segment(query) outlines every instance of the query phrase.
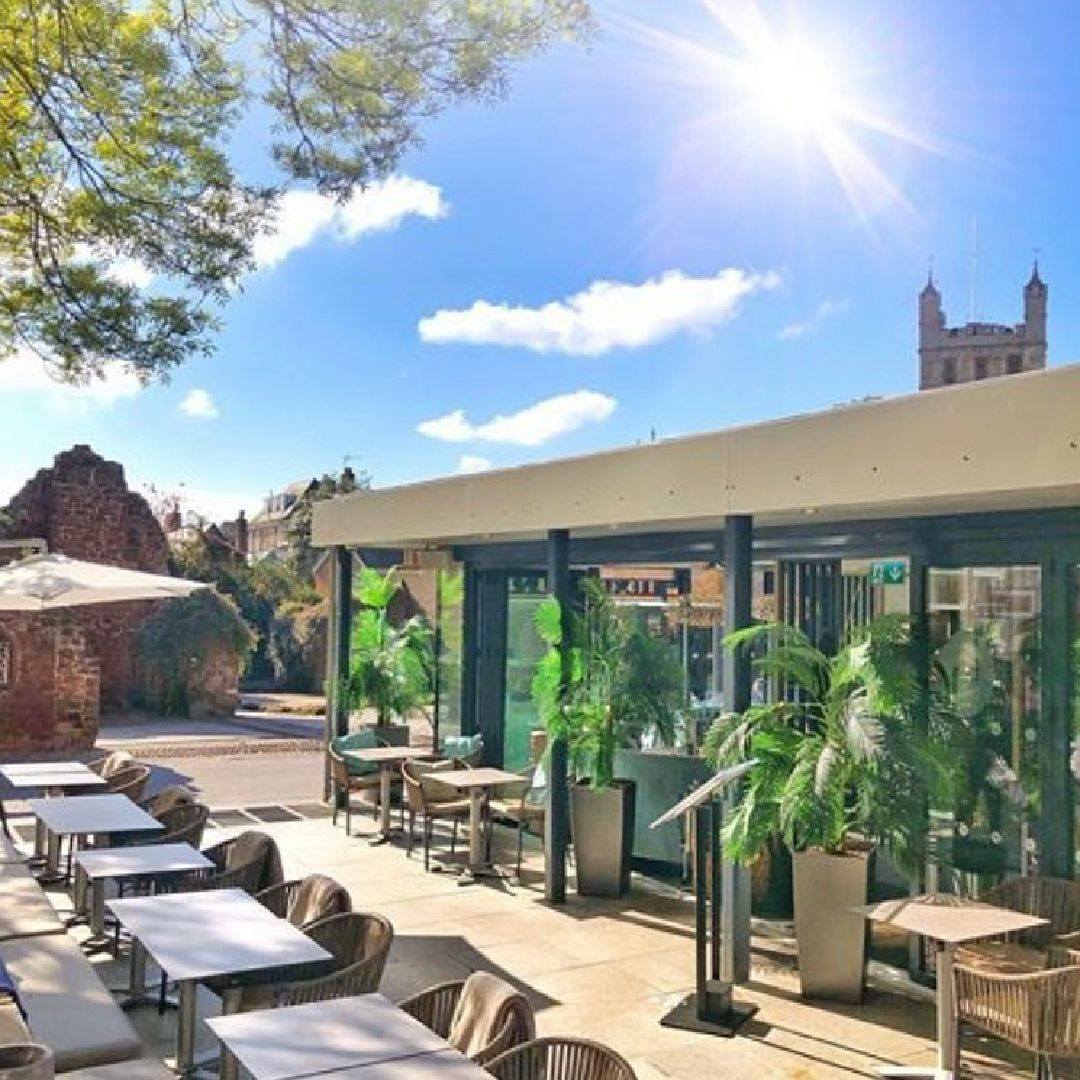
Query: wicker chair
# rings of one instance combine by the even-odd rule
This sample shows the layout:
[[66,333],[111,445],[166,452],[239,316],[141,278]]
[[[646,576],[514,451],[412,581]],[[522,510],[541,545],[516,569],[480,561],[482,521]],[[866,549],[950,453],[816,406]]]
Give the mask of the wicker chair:
[[193,805],[196,801],[195,794],[188,788],[179,784],[173,784],[167,786],[157,793],[140,801],[138,806],[152,816],[156,817],[165,811],[180,805]]
[[150,766],[137,763],[132,763],[117,770],[105,778],[106,782],[106,792],[112,794],[125,795],[137,804],[143,797],[151,772]]
[[[346,761],[334,747],[330,746],[327,750],[330,765],[332,792],[332,823],[336,826],[340,807],[344,810],[346,835],[351,835],[352,794],[359,792],[379,792],[381,780],[378,773],[358,775],[350,772]],[[376,817],[378,813],[378,803],[376,798],[372,803]]]
[[[535,769],[530,767],[520,771],[523,781],[520,790],[516,786],[505,789],[506,795],[502,798],[490,799],[489,810],[492,819],[509,821],[517,830],[516,876],[520,879],[523,854],[523,834],[530,829],[536,832],[543,842],[547,800],[542,798],[543,789],[534,786],[533,780]],[[488,829],[488,842],[490,846],[491,830]]]
[[256,893],[256,899],[275,915],[302,929],[324,918],[334,915],[351,912],[351,899],[347,889],[329,877],[319,874],[313,874],[301,879],[291,880]]
[[459,822],[468,818],[470,810],[469,800],[455,795],[440,796],[437,786],[437,772],[462,767],[457,761],[448,760],[437,762],[426,762],[406,761],[402,766],[405,800],[408,816],[407,841],[407,857],[412,854],[416,818],[420,816],[425,870],[430,869],[430,849],[435,820],[452,821],[450,855],[455,853]]
[[[959,965],[955,969],[955,1007],[957,1019],[1034,1054],[1036,1058],[1035,1077],[1040,1078],[1052,1076],[1051,1058],[1055,1057],[1080,1058],[1080,967],[1074,963],[1040,972],[1008,975],[993,973]],[[954,1056],[959,1067],[959,1045]]]
[[635,1074],[628,1063],[617,1053],[597,1043],[581,1039],[567,1038],[545,1038],[532,1041],[508,1051],[486,1065],[487,1071],[499,1080],[636,1080]]
[[1065,946],[1080,946],[1080,883],[1051,877],[1029,876],[1009,879],[992,888],[980,897],[982,901],[1004,908],[1047,919],[1048,925],[1027,930],[994,940],[969,944],[957,950],[956,959],[959,964],[993,973],[1008,974],[1038,971],[1047,967],[1046,951],[1055,940]]
[[134,758],[128,751],[114,751],[98,758],[88,764],[89,768],[103,778],[108,779],[116,772],[136,762]]
[[[432,987],[400,1003],[399,1007],[480,1065],[484,1065],[509,1050],[535,1038],[535,1017],[527,999],[503,981],[486,973],[474,973],[468,980],[447,982]],[[455,1020],[472,1011],[470,998],[490,993],[493,985],[504,993],[498,1009],[492,1016],[489,1029],[474,1033],[467,1041]]]
[[186,879],[186,888],[191,891],[200,890],[234,888],[242,889],[253,896],[283,881],[280,854],[275,841],[266,834],[248,831],[228,840],[223,841],[202,852],[214,864],[213,869]]

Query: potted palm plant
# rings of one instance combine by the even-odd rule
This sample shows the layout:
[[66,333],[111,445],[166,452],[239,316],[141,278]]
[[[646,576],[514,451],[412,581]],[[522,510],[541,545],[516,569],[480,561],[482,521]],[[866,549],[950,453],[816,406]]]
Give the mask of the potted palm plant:
[[829,657],[797,629],[773,623],[730,634],[724,643],[731,648],[767,647],[753,662],[762,675],[778,681],[788,699],[752,706],[743,713],[719,719],[704,740],[703,751],[716,767],[758,759],[745,781],[741,799],[725,830],[724,847],[731,858],[748,864],[779,839],[792,851],[795,919],[802,994],[847,1001],[861,1001],[865,972],[866,923],[850,909],[866,903],[874,844],[885,843],[898,864],[915,866],[926,856],[925,798],[938,766],[915,720],[916,684],[905,623],[889,618],[870,627],[862,638]]
[[582,896],[619,897],[629,890],[634,827],[636,785],[632,781],[614,777],[615,751],[630,741],[638,725],[626,706],[628,628],[598,580],[587,579],[582,583],[584,610],[571,621],[573,626],[568,679],[563,679],[561,648],[563,637],[560,603],[552,597],[540,604],[536,616],[537,632],[550,649],[539,665],[533,684],[533,697],[550,737],[566,739],[575,780],[571,788],[571,828],[574,843],[577,889]]
[[402,586],[394,570],[382,573],[372,568],[363,568],[354,594],[361,605],[352,631],[350,669],[343,682],[343,694],[350,710],[372,709],[375,714],[375,730],[381,740],[392,745],[405,745],[408,741],[407,719],[410,712],[427,704],[431,697],[432,633],[419,616],[413,616],[398,627],[392,624],[389,613],[390,605]]

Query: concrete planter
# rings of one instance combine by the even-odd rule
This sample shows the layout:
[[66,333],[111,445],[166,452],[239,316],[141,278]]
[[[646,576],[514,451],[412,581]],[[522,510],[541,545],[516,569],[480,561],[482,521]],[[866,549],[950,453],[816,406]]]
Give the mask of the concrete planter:
[[55,1075],[53,1054],[51,1050],[43,1045],[27,1043],[28,1044],[12,1044],[0,1047],[0,1080],[51,1080]]
[[571,789],[571,823],[575,857],[577,890],[580,896],[616,898],[629,892],[635,814],[636,784],[628,780],[616,780],[612,788],[594,790],[586,783],[575,783]]
[[865,981],[867,921],[849,909],[866,904],[872,853],[868,850],[855,850],[839,855],[831,855],[819,850],[810,850],[793,855],[794,909],[802,996],[854,1003],[861,1003]]

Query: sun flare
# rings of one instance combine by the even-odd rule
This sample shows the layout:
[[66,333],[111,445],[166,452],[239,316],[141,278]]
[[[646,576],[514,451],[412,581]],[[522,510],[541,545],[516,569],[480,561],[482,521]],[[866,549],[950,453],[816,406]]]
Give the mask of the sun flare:
[[822,55],[803,41],[773,42],[757,54],[747,58],[740,79],[751,106],[759,111],[766,121],[778,124],[801,136],[811,134],[825,125],[834,122],[843,112],[841,94]]

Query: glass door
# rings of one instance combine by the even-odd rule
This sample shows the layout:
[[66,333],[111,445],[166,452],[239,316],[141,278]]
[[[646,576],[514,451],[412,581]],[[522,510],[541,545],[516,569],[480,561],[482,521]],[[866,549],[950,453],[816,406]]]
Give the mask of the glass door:
[[951,772],[953,792],[948,804],[931,807],[931,827],[935,853],[930,884],[944,890],[975,895],[1006,873],[1029,873],[1037,867],[1036,822],[1039,809],[1039,765],[1041,580],[1037,565],[930,569],[928,607],[931,654],[931,734]]
[[546,596],[546,584],[542,576],[523,576],[510,578],[508,594],[506,668],[504,724],[503,767],[509,770],[524,769],[532,760],[530,746],[533,731],[540,727],[540,719],[532,697],[532,683],[538,665],[547,650],[535,627],[535,612]]

